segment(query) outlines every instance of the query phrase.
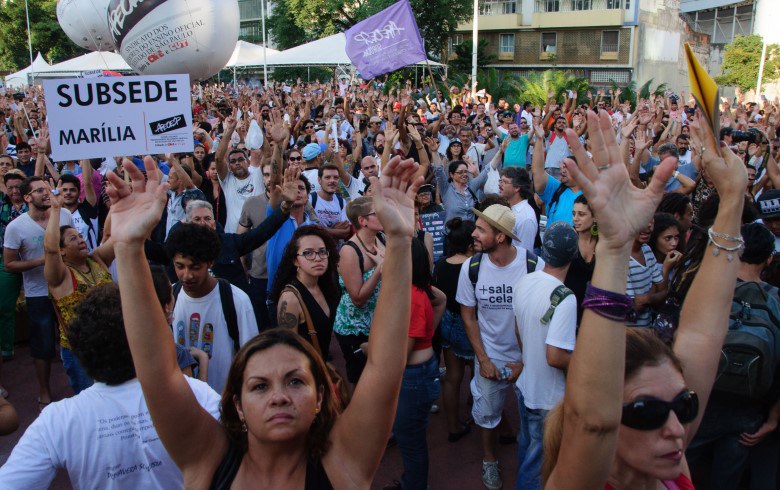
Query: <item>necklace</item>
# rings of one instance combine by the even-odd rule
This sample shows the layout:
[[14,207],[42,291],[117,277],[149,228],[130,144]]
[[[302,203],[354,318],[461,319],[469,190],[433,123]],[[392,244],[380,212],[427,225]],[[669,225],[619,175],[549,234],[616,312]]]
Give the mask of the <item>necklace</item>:
[[87,261],[88,272],[84,272],[80,270],[76,267],[70,267],[77,275],[81,277],[84,282],[90,287],[94,287],[98,281],[95,277],[95,272]]
[[355,235],[357,238],[362,247],[369,253],[373,255],[376,255],[377,251],[376,244],[376,239],[375,237],[374,247],[374,251],[371,251],[366,245],[361,238],[358,232]]

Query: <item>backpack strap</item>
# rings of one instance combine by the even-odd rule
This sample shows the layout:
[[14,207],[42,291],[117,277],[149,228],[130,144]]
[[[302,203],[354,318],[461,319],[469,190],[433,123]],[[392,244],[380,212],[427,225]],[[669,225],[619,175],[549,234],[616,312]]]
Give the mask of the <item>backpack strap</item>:
[[345,205],[344,197],[342,196],[340,192],[337,192],[335,195],[339,203],[339,209],[342,210],[344,209]]
[[310,194],[311,201],[311,205],[313,209],[316,209],[317,199],[318,201],[318,195],[316,191],[312,191]]
[[349,241],[345,241],[343,245],[349,246],[354,249],[358,257],[361,274],[365,272],[364,269],[364,260],[362,252],[358,246],[353,242]]
[[552,291],[550,298],[550,306],[546,312],[540,320],[540,322],[543,326],[547,326],[551,320],[556,309],[565,298],[574,293],[564,285],[559,285]]
[[291,284],[287,284],[281,293],[287,292],[291,292],[296,298],[304,315],[308,333],[315,348],[320,354],[322,357],[322,352],[314,325],[308,309],[301,296],[297,288]]
[[178,299],[179,294],[182,289],[182,285],[181,282],[177,282],[173,284],[173,297],[176,302]]
[[218,284],[221,303],[227,326],[228,332],[233,342],[234,353],[237,353],[240,348],[238,329],[238,323],[234,300],[230,283],[226,279],[218,278]]
[[474,202],[474,207],[477,208],[478,208],[480,202],[475,193],[474,193],[467,184],[466,189],[471,196]]
[[531,273],[535,271],[538,263],[538,256],[530,250],[526,250],[526,272]]
[[483,254],[482,252],[478,252],[470,258],[469,263],[468,276],[470,280],[475,291],[476,289],[481,261]]
[[551,198],[547,214],[549,218],[553,211],[553,207],[557,208],[558,202],[561,196],[568,188],[568,187],[559,182],[560,185],[556,190]]

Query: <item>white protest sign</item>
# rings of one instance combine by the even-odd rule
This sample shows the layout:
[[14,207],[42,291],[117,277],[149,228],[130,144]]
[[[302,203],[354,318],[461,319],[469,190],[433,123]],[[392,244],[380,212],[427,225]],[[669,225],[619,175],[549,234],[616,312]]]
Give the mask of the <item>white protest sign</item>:
[[194,147],[189,82],[189,75],[157,75],[102,78],[43,80],[46,97],[46,107],[53,157],[54,161],[75,160],[113,155],[137,155],[182,152],[192,152]]

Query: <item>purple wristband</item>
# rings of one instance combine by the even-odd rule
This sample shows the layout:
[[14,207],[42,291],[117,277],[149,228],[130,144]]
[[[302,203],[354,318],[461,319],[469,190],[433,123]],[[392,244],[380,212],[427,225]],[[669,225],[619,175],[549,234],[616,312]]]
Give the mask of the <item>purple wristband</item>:
[[597,288],[588,282],[584,298],[582,302],[582,307],[588,309],[601,316],[610,320],[621,322],[625,322],[632,311],[633,305],[633,299],[629,296]]

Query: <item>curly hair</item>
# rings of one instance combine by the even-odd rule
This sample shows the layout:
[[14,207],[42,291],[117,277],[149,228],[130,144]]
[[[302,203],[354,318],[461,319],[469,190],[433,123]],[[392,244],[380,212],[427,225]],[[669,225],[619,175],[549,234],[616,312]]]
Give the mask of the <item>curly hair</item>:
[[274,284],[271,294],[272,301],[276,302],[280,296],[282,291],[296,276],[296,269],[294,262],[297,257],[300,240],[306,236],[316,236],[322,239],[329,254],[327,268],[324,274],[319,278],[318,283],[328,304],[338,303],[341,291],[338,282],[338,263],[340,258],[336,244],[332,237],[321,226],[313,225],[306,225],[298,228],[294,233],[285,249],[273,283]]
[[311,344],[293,331],[285,328],[275,328],[263,332],[246,343],[239,351],[233,359],[220,403],[221,422],[229,438],[243,449],[247,448],[247,435],[242,429],[242,422],[235,405],[234,398],[240,402],[246,368],[251,357],[278,345],[286,345],[300,352],[306,356],[317,387],[322,390],[323,397],[321,410],[313,422],[306,439],[306,447],[310,461],[320,460],[329,448],[329,434],[342,409],[334,394],[333,383],[323,359]]
[[69,326],[67,336],[74,354],[87,374],[95,380],[112,386],[121,384],[136,377],[133,360],[125,332],[119,290],[115,284],[111,283],[92,288],[75,308],[75,317]]
[[166,253],[171,260],[178,254],[191,259],[194,263],[214,262],[219,255],[221,244],[219,237],[216,232],[206,227],[191,223],[187,223],[181,222],[172,229],[164,245]]

